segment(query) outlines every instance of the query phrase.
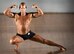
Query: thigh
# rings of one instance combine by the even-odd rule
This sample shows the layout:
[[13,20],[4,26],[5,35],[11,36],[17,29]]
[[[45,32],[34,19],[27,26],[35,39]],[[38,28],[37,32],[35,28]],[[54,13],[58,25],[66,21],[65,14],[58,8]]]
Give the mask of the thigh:
[[43,43],[45,39],[39,35],[35,35],[35,36],[30,39],[30,40],[38,42]]

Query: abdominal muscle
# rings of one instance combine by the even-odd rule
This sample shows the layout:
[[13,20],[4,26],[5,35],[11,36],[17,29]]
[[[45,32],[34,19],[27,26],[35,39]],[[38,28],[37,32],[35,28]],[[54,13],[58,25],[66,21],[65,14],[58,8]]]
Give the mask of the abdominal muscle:
[[27,31],[31,30],[27,27],[25,26],[17,26],[17,33],[21,34],[25,34],[29,32]]
[[29,32],[30,30],[30,21],[28,20],[25,22],[20,22],[18,19],[16,22],[17,33],[21,34],[25,34]]

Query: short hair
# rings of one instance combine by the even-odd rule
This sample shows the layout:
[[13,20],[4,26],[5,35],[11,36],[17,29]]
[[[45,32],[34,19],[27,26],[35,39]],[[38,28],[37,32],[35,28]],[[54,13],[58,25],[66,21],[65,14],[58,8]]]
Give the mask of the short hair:
[[[25,4],[25,2],[21,2],[19,6],[19,10],[20,9],[22,4],[23,7]],[[27,9],[27,6],[26,7]]]

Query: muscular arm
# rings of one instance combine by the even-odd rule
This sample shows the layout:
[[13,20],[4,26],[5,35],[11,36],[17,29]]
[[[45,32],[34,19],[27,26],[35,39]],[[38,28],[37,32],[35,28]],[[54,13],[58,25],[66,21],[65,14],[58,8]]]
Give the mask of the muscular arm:
[[4,10],[3,14],[4,12],[4,16],[5,15],[9,17],[14,18],[15,17],[15,13],[12,13],[11,10],[13,7],[13,6],[10,7]]
[[33,7],[37,9],[37,12],[32,14],[32,17],[36,18],[37,17],[42,16],[44,14],[42,10],[36,5]]

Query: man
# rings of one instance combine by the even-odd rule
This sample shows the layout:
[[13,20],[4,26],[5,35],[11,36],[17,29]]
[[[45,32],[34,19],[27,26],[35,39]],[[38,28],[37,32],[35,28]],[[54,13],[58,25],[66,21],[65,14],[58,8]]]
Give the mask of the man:
[[25,3],[23,2],[21,2],[21,4],[19,6],[20,13],[15,13],[11,12],[11,9],[16,7],[16,5],[13,5],[6,9],[4,12],[5,15],[11,18],[14,18],[16,25],[17,31],[16,35],[11,38],[13,39],[10,39],[10,42],[11,44],[17,46],[15,47],[16,49],[20,46],[18,46],[20,42],[21,43],[23,40],[27,40],[27,39],[38,42],[49,45],[50,46],[54,46],[59,47],[61,51],[65,51],[67,49],[65,48],[64,47],[49,40],[47,40],[41,37],[40,35],[36,34],[30,30],[30,25],[32,18],[36,18],[43,15],[44,14],[42,10],[35,4],[33,4],[32,8],[36,8],[37,10],[37,12],[33,13],[26,13],[26,9],[27,7]]

